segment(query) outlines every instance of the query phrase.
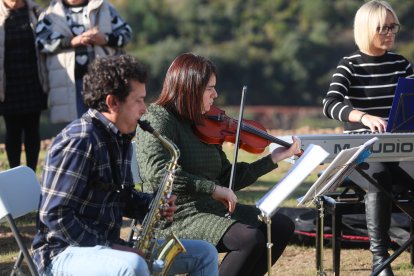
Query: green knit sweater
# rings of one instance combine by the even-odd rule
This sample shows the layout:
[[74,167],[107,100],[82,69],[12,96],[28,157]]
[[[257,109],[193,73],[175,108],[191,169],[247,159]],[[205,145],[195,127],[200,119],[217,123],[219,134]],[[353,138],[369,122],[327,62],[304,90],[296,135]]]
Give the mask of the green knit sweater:
[[[227,210],[225,206],[211,197],[215,184],[224,186],[228,186],[231,170],[231,164],[219,145],[209,145],[202,142],[193,133],[191,124],[182,121],[162,107],[153,104],[148,107],[148,112],[142,119],[150,122],[152,127],[178,146],[180,151],[179,166],[176,172],[173,184],[173,193],[177,195],[177,210],[174,216],[174,221],[166,226],[160,233],[160,237],[164,237],[172,232],[182,239],[202,239],[216,245],[230,225],[236,221],[240,221],[257,227],[260,223],[258,219],[259,210],[253,206],[237,204],[236,209],[230,220],[225,217]],[[147,132],[142,131],[138,126],[137,133],[137,158],[145,192],[153,192],[161,183],[165,170],[166,163],[171,160],[171,155],[156,138]],[[241,162],[237,164],[234,190],[239,190],[253,183],[261,176],[269,172],[277,167],[268,156],[249,164]]]

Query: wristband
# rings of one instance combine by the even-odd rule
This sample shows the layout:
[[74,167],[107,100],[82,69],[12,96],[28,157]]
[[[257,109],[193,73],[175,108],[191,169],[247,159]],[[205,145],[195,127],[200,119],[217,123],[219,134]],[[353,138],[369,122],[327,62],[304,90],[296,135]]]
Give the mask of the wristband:
[[359,119],[359,123],[362,123],[362,118],[368,113],[364,112],[360,117]]

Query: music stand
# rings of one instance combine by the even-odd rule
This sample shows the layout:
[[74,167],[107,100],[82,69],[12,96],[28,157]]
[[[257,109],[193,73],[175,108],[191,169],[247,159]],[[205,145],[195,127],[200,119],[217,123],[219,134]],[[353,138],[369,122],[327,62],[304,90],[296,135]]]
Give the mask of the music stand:
[[387,125],[386,132],[412,132],[414,129],[414,108],[413,110],[414,102],[414,79],[408,78],[399,78],[395,92],[393,101],[389,116]]
[[268,269],[268,276],[271,276],[271,248],[273,245],[271,241],[271,218],[277,210],[279,206],[295,188],[299,186],[305,179],[318,165],[322,163],[329,153],[320,146],[312,144],[308,146],[303,154],[280,181],[260,199],[256,203],[256,207],[262,212],[258,219],[267,224],[267,235]]
[[306,205],[313,203],[319,211],[320,217],[320,228],[319,235],[322,235],[319,238],[321,251],[320,252],[320,262],[318,262],[318,275],[326,275],[323,266],[323,242],[324,208],[324,202],[335,200],[324,195],[327,193],[333,191],[334,191],[351,172],[371,154],[372,145],[379,139],[375,137],[362,144],[364,145],[343,150],[337,155],[328,167],[311,187],[304,196],[298,199],[298,205]]

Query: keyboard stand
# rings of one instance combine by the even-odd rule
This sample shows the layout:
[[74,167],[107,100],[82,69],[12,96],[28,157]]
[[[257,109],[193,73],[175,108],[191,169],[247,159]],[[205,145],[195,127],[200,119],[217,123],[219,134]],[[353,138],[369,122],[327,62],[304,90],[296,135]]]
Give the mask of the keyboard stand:
[[[403,203],[395,199],[393,195],[375,182],[373,179],[358,167],[354,169],[362,176],[378,189],[385,194],[392,200],[393,204],[399,208],[410,217],[412,222],[414,219],[414,202],[408,202]],[[382,270],[399,256],[403,252],[410,246],[413,251],[414,234],[413,236],[411,230],[411,236],[409,240],[408,240],[401,246],[385,261],[377,269],[372,272],[371,276],[375,276],[379,274]],[[411,256],[411,261],[413,261],[413,256]]]
[[[375,270],[372,272],[371,276],[375,276],[379,274],[383,269],[393,261],[402,253],[411,246],[411,251],[413,247],[414,237],[414,235],[411,235],[410,239],[408,240],[402,245],[388,258]],[[413,261],[413,256],[411,253],[411,265]]]
[[[323,250],[323,219],[330,215],[331,228],[332,232],[331,231],[332,265],[333,275],[338,276],[340,275],[342,226],[342,219],[344,215],[361,214],[365,214],[365,205],[363,201],[361,201],[361,196],[352,192],[344,194],[343,192],[340,193],[329,193],[319,199],[323,201],[323,209],[318,208],[318,213],[316,219],[317,232],[316,233],[316,266],[318,273],[323,270],[323,258],[322,254]],[[410,244],[409,240],[401,246],[395,251],[393,259],[388,262],[389,263],[399,256],[406,249],[411,245],[410,252],[410,263],[414,265],[414,247],[412,241],[413,237]],[[400,208],[394,205],[393,208],[393,213],[403,212]],[[410,234],[412,234],[414,221],[411,218],[411,227]],[[406,202],[399,202],[399,206],[410,204]]]

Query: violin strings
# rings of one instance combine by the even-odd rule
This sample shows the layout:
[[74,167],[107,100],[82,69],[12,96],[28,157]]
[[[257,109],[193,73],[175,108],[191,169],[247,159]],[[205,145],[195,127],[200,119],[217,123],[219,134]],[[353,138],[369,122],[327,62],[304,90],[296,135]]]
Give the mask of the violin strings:
[[244,127],[246,131],[249,131],[254,134],[265,136],[266,138],[270,138],[270,139],[273,137],[266,132],[253,126],[252,126],[242,123],[242,127]]

